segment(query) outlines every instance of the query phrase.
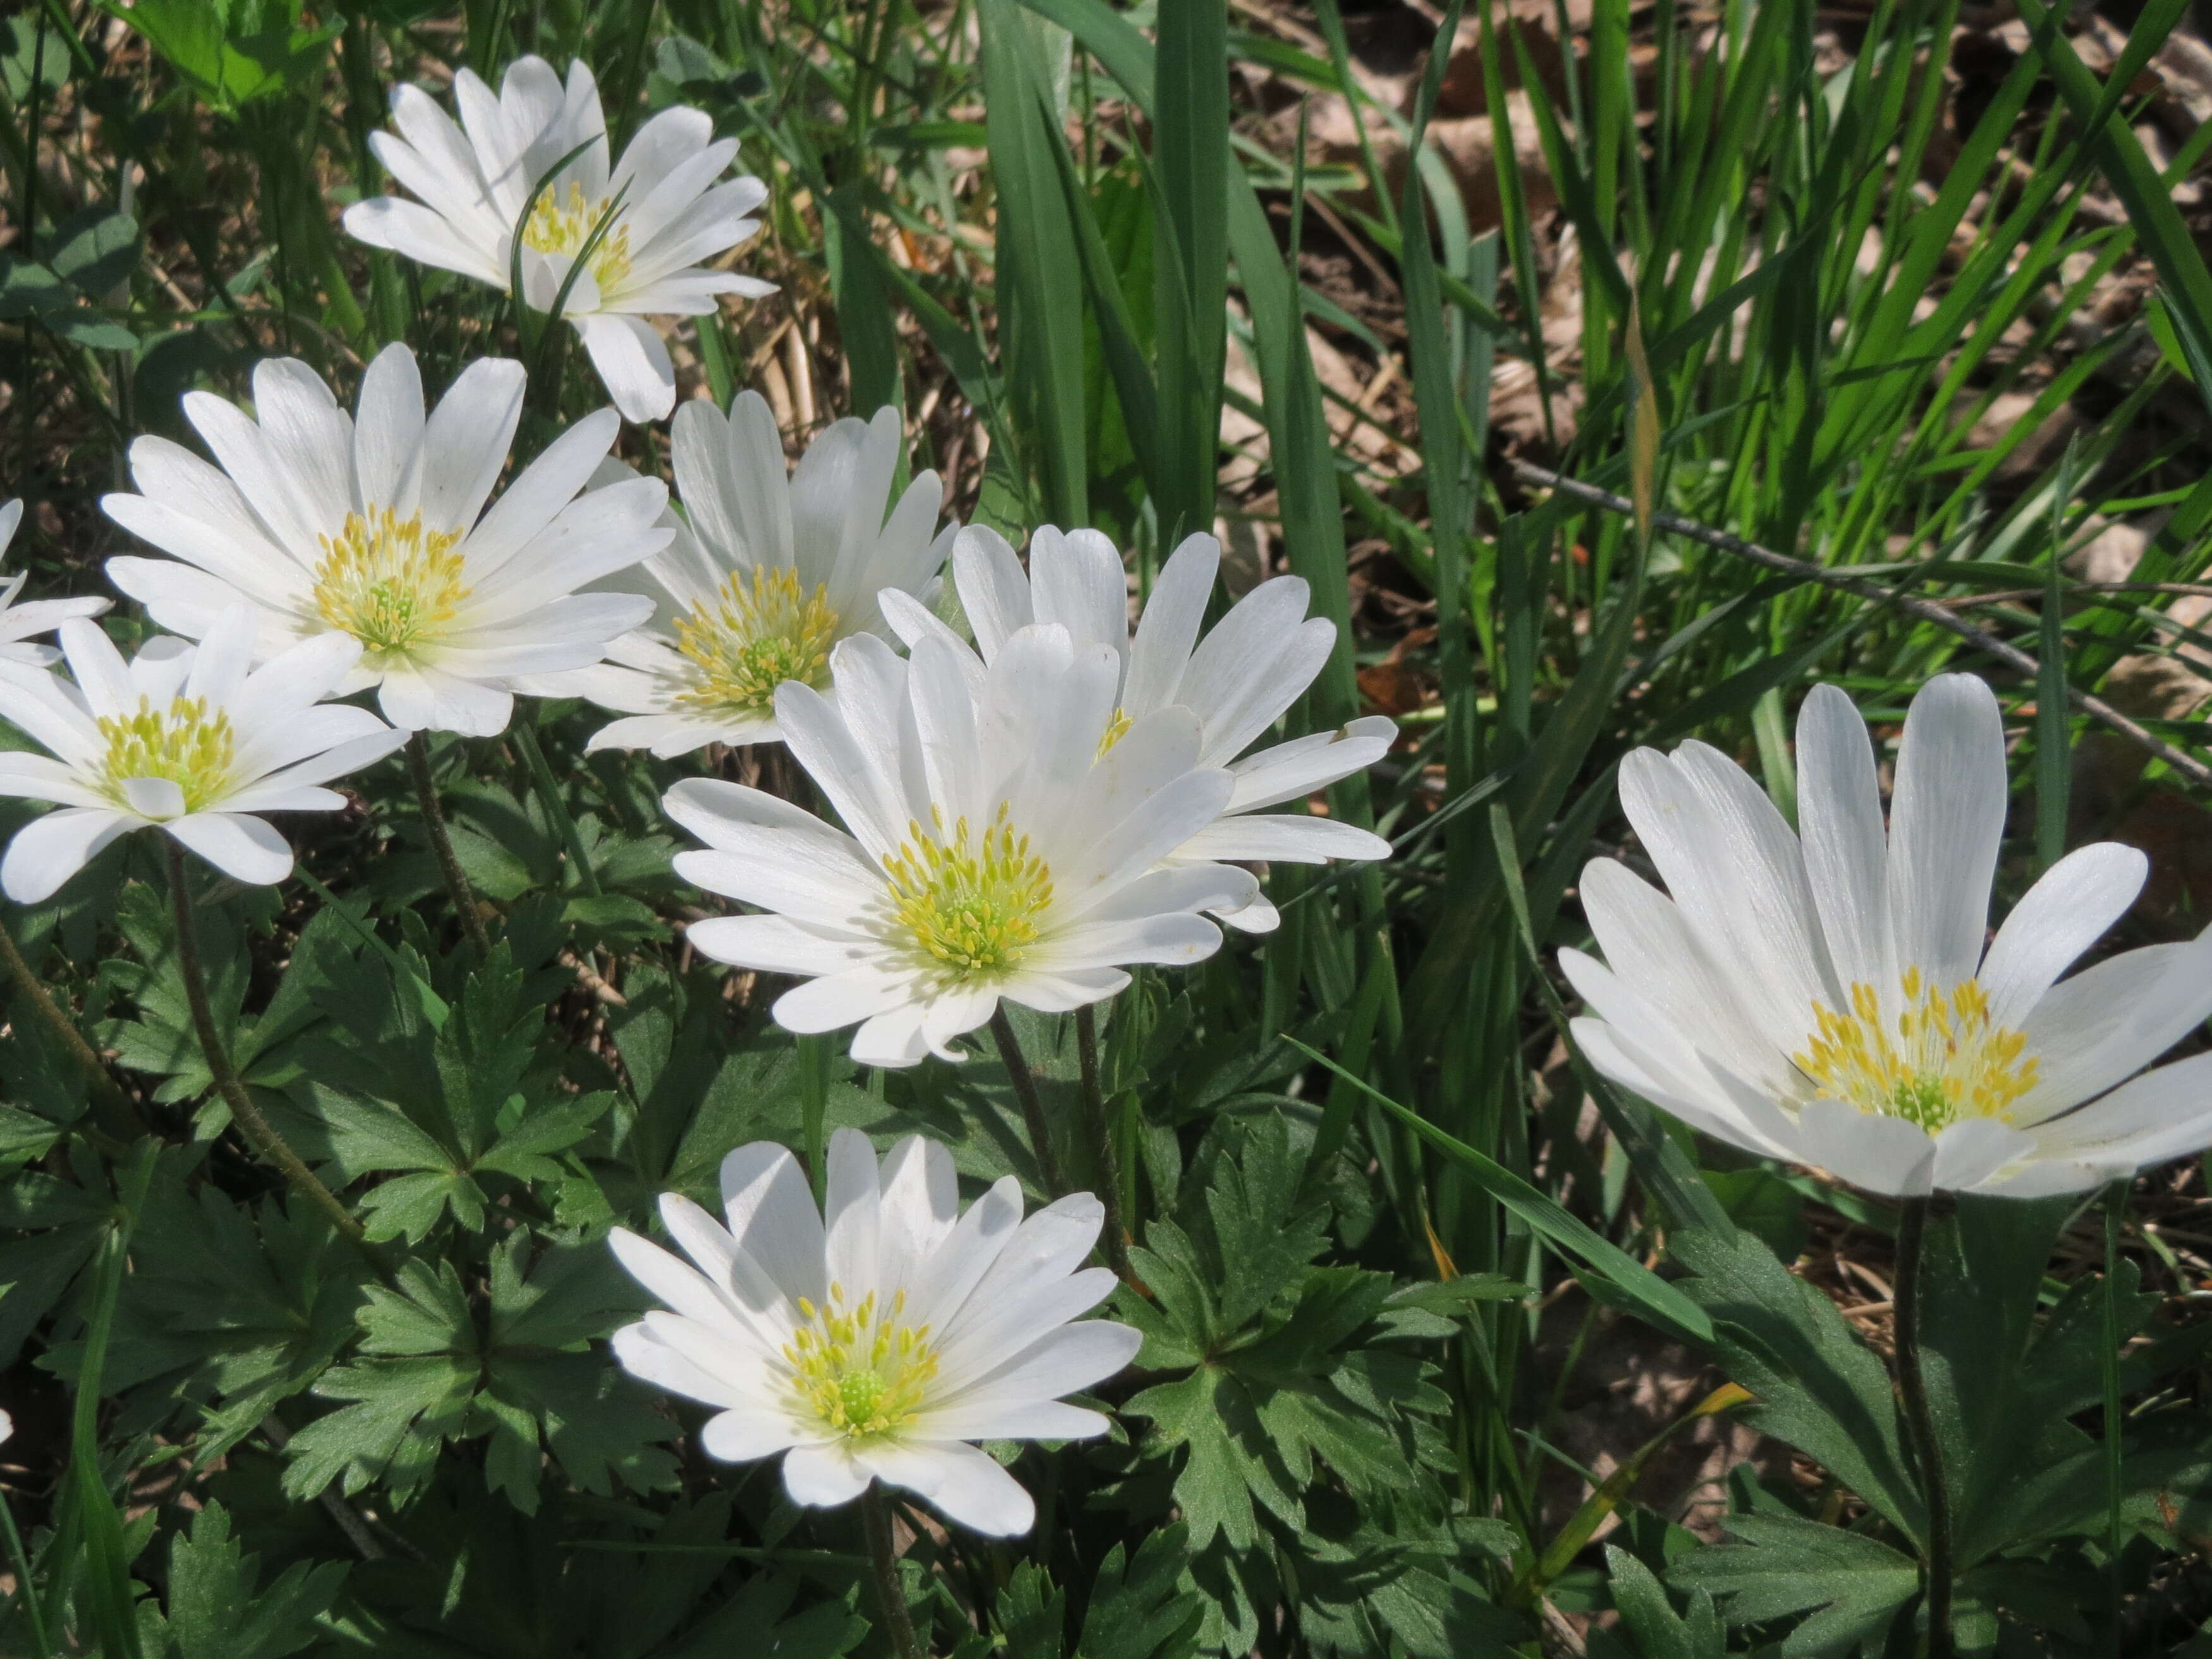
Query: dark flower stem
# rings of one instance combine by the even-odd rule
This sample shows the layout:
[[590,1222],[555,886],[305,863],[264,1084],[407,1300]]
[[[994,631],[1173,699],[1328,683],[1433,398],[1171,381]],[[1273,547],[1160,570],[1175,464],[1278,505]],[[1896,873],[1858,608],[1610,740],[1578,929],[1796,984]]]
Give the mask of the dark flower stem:
[[323,1210],[341,1234],[358,1244],[364,1239],[364,1227],[304,1163],[255,1104],[232,1064],[213,1015],[188,889],[183,848],[175,840],[165,836],[179,965],[198,1042],[216,1088],[242,1133],[263,1158],[277,1166],[296,1193]]
[[906,1602],[893,1544],[890,1509],[880,1483],[872,1482],[860,1499],[876,1595],[896,1659],[926,1659]]
[[0,957],[4,957],[7,970],[37,1015],[86,1074],[95,1113],[106,1133],[126,1142],[146,1127],[133,1102],[108,1073],[102,1060],[28,963],[6,927],[0,925]]
[[1955,1650],[1952,1628],[1953,1572],[1950,1504],[1942,1456],[1928,1401],[1922,1361],[1920,1320],[1925,1228],[1930,1200],[1919,1197],[1904,1200],[1897,1240],[1894,1320],[1897,1379],[1904,1407],[1905,1425],[1920,1473],[1927,1516],[1924,1571],[1928,1659],[1954,1659]]
[[404,748],[408,769],[438,865],[471,943],[481,957],[489,955],[491,944],[476,897],[454,851],[430,767],[427,735],[419,730],[411,734]]
[[1043,1111],[1035,1077],[1026,1060],[1002,1003],[992,1014],[990,1030],[1021,1107],[1040,1176],[1051,1199],[1066,1196],[1068,1189],[1053,1149],[1049,1127]]
[[1121,1280],[1133,1286],[1138,1284],[1127,1256],[1129,1240],[1123,1219],[1120,1159],[1101,1082],[1097,1024],[1093,1006],[1087,1005],[1076,1010],[1076,1024],[1081,1072],[1083,1107],[1088,1129],[1093,1139],[1103,1216],[1103,1242],[1109,1265]]

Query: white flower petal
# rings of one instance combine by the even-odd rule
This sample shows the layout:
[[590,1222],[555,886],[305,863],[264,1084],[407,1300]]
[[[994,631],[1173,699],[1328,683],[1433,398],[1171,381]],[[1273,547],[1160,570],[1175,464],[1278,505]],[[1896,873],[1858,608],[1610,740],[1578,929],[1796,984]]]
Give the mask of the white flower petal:
[[[880,1480],[917,1493],[950,1520],[988,1536],[1018,1536],[1030,1531],[1036,1522],[1035,1501],[1016,1480],[981,1450],[958,1442],[908,1443],[896,1441],[865,1444],[856,1455],[856,1462]],[[787,1485],[802,1503],[790,1473],[791,1457],[786,1459]]]
[[832,1507],[849,1502],[863,1494],[869,1483],[872,1474],[859,1465],[843,1445],[797,1445],[786,1455],[782,1467],[785,1488],[794,1503],[807,1507]]
[[0,890],[18,904],[34,904],[47,899],[119,835],[141,825],[141,821],[112,809],[65,807],[45,814],[18,831],[0,861]]
[[2081,848],[2057,862],[2026,894],[1998,931],[1977,975],[1990,1000],[1991,1022],[2001,1027],[2017,1028],[2061,975],[2124,914],[2142,889],[2149,865],[2141,850],[2106,842]]
[[1930,680],[1911,702],[1899,750],[1893,799],[1888,876],[1892,933],[1899,968],[1917,967],[1935,983],[1947,988],[1972,975],[1980,958],[1988,902],[2008,798],[2002,717],[1988,685],[1971,675],[1946,674]]
[[246,814],[204,811],[168,819],[160,824],[170,836],[234,879],[252,884],[273,884],[290,875],[295,862],[291,847],[280,832],[261,818]]

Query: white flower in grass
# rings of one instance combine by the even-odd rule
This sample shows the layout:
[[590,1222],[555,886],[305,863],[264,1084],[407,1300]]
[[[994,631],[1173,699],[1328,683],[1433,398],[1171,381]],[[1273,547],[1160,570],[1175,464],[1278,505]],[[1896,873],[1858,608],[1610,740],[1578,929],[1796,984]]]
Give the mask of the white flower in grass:
[[[1124,564],[1111,542],[1097,530],[1039,528],[1031,538],[1028,571],[1003,538],[979,526],[960,532],[953,550],[954,582],[986,664],[1017,630],[1034,622],[1065,626],[1079,646],[1103,645],[1114,651],[1118,675],[1115,712],[1107,742],[1149,714],[1178,703],[1195,711],[1201,722],[1200,763],[1230,768],[1235,787],[1220,816],[1176,851],[1176,860],[1309,862],[1387,858],[1389,843],[1368,830],[1321,817],[1264,813],[1261,809],[1304,798],[1380,760],[1395,738],[1395,725],[1385,716],[1359,717],[1339,730],[1284,742],[1237,758],[1283,715],[1322,671],[1336,638],[1333,622],[1306,617],[1310,591],[1304,579],[1285,575],[1262,581],[1200,639],[1205,611],[1217,576],[1221,549],[1211,534],[1188,537],[1163,567],[1135,629],[1130,629]],[[891,626],[911,645],[926,637],[958,639],[920,603],[887,594],[883,604]],[[1273,929],[1279,913],[1255,892],[1253,901],[1222,918],[1248,933]]]
[[702,1449],[720,1462],[746,1462],[782,1454],[784,1485],[794,1502],[819,1507],[848,1503],[876,1480],[915,1492],[954,1522],[989,1535],[1019,1535],[1035,1524],[1033,1499],[975,1441],[1090,1438],[1108,1430],[1104,1416],[1061,1400],[1121,1370],[1141,1345],[1135,1329],[1101,1321],[1074,1322],[1111,1291],[1112,1273],[1083,1267],[1103,1224],[1103,1206],[1087,1193],[1061,1199],[1024,1221],[1019,1182],[1008,1176],[962,1214],[951,1158],[940,1145],[909,1137],[879,1164],[866,1135],[842,1128],[829,1146],[826,1226],[799,1165],[782,1146],[757,1142],[729,1153],[720,1169],[728,1230],[690,1200],[672,1194],[659,1206],[669,1235],[697,1267],[620,1228],[610,1242],[629,1273],[669,1307],[616,1333],[612,1347],[624,1368],[647,1382],[720,1409],[702,1430]]
[[257,669],[251,666],[256,619],[244,606],[225,612],[197,647],[169,635],[150,639],[128,664],[96,624],[77,618],[62,623],[60,645],[74,682],[56,671],[0,660],[0,714],[51,753],[0,753],[0,793],[58,803],[16,834],[0,862],[0,889],[18,903],[46,899],[115,838],[132,830],[157,827],[237,880],[263,885],[283,880],[294,866],[290,846],[259,813],[343,809],[346,797],[320,785],[386,757],[407,739],[363,708],[322,702],[348,678],[360,649],[351,640],[329,634],[294,645]]
[[933,471],[915,477],[885,516],[903,438],[897,411],[885,407],[870,422],[841,419],[814,440],[787,481],[779,428],[764,399],[742,392],[726,420],[709,400],[689,400],[676,412],[671,444],[678,494],[689,520],[666,550],[601,585],[647,594],[656,605],[652,622],[609,647],[610,661],[532,686],[553,695],[580,695],[626,716],[594,734],[590,748],[647,748],[665,758],[715,742],[739,744],[780,740],[775,691],[787,679],[827,690],[830,652],[839,641],[861,632],[887,633],[877,594],[887,589],[922,599],[935,587],[955,531],[936,529],[943,489]]
[[1606,963],[1563,951],[1560,963],[1592,1012],[1574,1027],[1591,1060],[1608,1077],[1698,1128],[1761,1156],[1824,1168],[1843,1182],[1891,1195],[1960,1189],[2027,1196],[2084,1189],[2212,1142],[2212,1055],[2135,1074],[2212,1013],[2212,930],[2191,943],[2133,949],[2062,981],[2062,974],[2127,911],[2147,873],[2142,854],[2112,842],[2080,848],[2045,873],[1984,950],[1984,926],[2008,800],[2004,734],[1996,698],[1978,678],[1951,674],[1933,679],[1912,702],[1899,750],[1887,834],[1868,732],[1844,692],[1819,686],[1804,702],[1796,734],[1800,838],[1744,771],[1710,746],[1689,742],[1669,756],[1642,749],[1622,763],[1622,804],[1673,896],[1663,896],[1616,863],[1598,860],[1583,871],[1582,899]]
[[204,392],[187,394],[184,410],[221,465],[156,436],[137,439],[129,454],[138,493],[105,496],[108,516],[175,559],[119,556],[106,562],[108,577],[164,627],[198,638],[234,604],[253,607],[264,656],[298,639],[343,634],[362,647],[343,693],[378,686],[382,711],[395,726],[493,736],[510,720],[514,680],[599,661],[609,642],[649,616],[650,602],[631,594],[576,592],[585,584],[661,550],[672,533],[655,523],[667,500],[664,484],[641,477],[586,490],[621,427],[612,410],[586,416],[555,440],[486,510],[521,413],[525,379],[520,365],[496,358],[472,362],[428,416],[413,353],[396,343],[377,356],[363,378],[356,416],[349,417],[304,362],[264,360],[252,377],[258,419]]
[[565,87],[550,63],[531,55],[509,66],[497,94],[467,68],[453,81],[459,125],[422,89],[403,84],[392,95],[392,131],[370,135],[378,161],[420,201],[386,195],[349,207],[342,222],[355,238],[509,292],[518,225],[524,302],[572,324],[620,412],[638,422],[665,418],[675,403],[674,375],[668,350],[646,316],[713,314],[723,293],[757,298],[776,291],[775,284],[704,265],[755,234],[767,187],[750,175],[717,183],[738,149],[736,139],[714,140],[710,118],[694,107],[665,109],[645,122],[611,167],[604,115],[591,70],[573,62]]
[[[37,635],[54,631],[64,620],[95,617],[109,610],[112,601],[96,597],[35,600],[20,604],[15,602],[29,577],[26,571],[0,580],[0,660],[43,667],[58,659],[60,653],[53,647],[27,642]],[[0,555],[4,555],[19,526],[23,511],[21,500],[10,500],[0,504]]]
[[911,1066],[930,1053],[957,1060],[951,1041],[988,1021],[1002,997],[1044,1012],[1066,1012],[1114,994],[1129,982],[1123,963],[1190,963],[1212,954],[1221,933],[1200,911],[1249,903],[1257,884],[1248,871],[1215,864],[1158,866],[1223,811],[1234,784],[1227,771],[1201,763],[1200,720],[1180,706],[1152,710],[1106,745],[1115,708],[1116,664],[1105,647],[1076,647],[1065,629],[1044,624],[1011,635],[973,693],[962,664],[965,648],[925,638],[907,662],[872,634],[848,639],[832,654],[834,697],[787,682],[776,699],[784,741],[851,831],[848,835],[781,799],[732,783],[686,780],[664,798],[669,815],[709,845],[675,858],[678,873],[710,890],[771,912],[693,922],[688,937],[705,955],[741,967],[807,977],[774,1005],[775,1018],[793,1031],[821,1032],[860,1023],[851,1054],[866,1065]]

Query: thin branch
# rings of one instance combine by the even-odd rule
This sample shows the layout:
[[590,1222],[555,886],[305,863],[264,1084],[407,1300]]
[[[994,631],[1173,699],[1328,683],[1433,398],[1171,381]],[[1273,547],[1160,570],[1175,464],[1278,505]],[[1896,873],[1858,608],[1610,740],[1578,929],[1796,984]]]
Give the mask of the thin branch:
[[198,945],[195,918],[188,891],[181,844],[165,837],[179,967],[198,1039],[216,1089],[243,1134],[258,1153],[278,1168],[296,1193],[321,1209],[341,1234],[358,1245],[364,1240],[364,1227],[307,1166],[253,1102],[234,1066],[214,1016]]
[[[2042,672],[2038,659],[1960,618],[1944,605],[1894,591],[1869,580],[1831,571],[1662,510],[1652,515],[1655,526],[1765,568],[1881,604],[1896,606],[1912,617],[1948,631],[2033,679]],[[2074,707],[2199,783],[2212,787],[2212,767],[2171,744],[2111,705],[2069,684],[2067,695]],[[1636,508],[1626,498],[1522,460],[1510,463],[1516,477],[1611,512],[1632,516]]]

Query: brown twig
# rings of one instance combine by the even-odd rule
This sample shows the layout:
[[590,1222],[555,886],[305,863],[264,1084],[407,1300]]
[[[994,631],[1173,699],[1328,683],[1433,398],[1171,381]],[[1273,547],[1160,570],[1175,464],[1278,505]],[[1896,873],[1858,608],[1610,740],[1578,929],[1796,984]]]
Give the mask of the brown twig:
[[343,1236],[358,1244],[364,1240],[364,1227],[297,1155],[252,1099],[234,1069],[214,1017],[199,951],[182,846],[165,836],[179,965],[198,1042],[216,1088],[242,1133],[261,1155],[277,1166],[295,1192],[323,1210]]
[[55,1000],[21,951],[7,927],[0,924],[0,958],[40,1018],[86,1073],[96,1114],[104,1121],[100,1127],[108,1133],[127,1142],[146,1127],[135,1104],[108,1073],[102,1059]]
[[[1753,563],[1880,604],[1890,605],[1952,634],[2030,678],[2040,677],[2041,665],[2036,658],[1957,617],[1942,605],[1887,588],[1874,581],[1834,571],[1776,552],[1733,535],[1662,510],[1652,514],[1653,526]],[[2212,785],[2212,767],[2169,744],[2112,706],[2069,684],[2068,700],[2086,714],[2202,784]],[[1614,513],[1633,516],[1635,506],[1626,498],[1517,459],[1509,464],[1516,477]]]
[[489,957],[491,942],[475,896],[453,848],[430,767],[426,735],[419,730],[410,736],[404,749],[406,763],[436,860],[469,939],[480,957]]

